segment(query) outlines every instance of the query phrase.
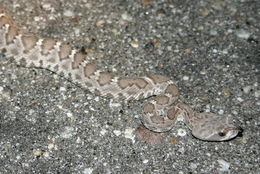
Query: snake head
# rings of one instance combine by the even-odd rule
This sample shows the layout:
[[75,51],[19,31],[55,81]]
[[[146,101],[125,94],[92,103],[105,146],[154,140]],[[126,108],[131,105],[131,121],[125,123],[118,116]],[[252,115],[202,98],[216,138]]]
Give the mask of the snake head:
[[231,117],[225,116],[221,116],[211,113],[203,113],[201,114],[197,114],[196,119],[196,124],[193,124],[192,128],[192,132],[193,136],[202,140],[209,141],[224,141],[229,140],[234,138],[238,135],[242,133],[242,129],[234,123]]

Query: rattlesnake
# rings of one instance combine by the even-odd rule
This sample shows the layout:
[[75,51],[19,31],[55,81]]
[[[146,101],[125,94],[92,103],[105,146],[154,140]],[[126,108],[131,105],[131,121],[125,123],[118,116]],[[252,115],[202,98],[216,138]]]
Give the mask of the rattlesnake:
[[68,78],[86,88],[92,92],[97,92],[102,96],[111,96],[115,98],[124,98],[124,100],[139,99],[154,96],[149,102],[144,105],[143,113],[141,119],[145,127],[152,131],[159,132],[169,131],[175,124],[177,117],[182,116],[186,124],[191,130],[193,135],[197,138],[208,141],[222,141],[231,139],[237,136],[241,129],[233,121],[231,117],[227,116],[221,116],[211,113],[202,113],[198,114],[185,104],[179,103],[178,98],[178,89],[174,81],[165,76],[159,75],[151,75],[143,77],[134,78],[126,77],[117,77],[108,72],[98,70],[95,64],[84,58],[83,54],[73,49],[68,45],[64,43],[50,39],[45,39],[29,34],[23,32],[14,21],[6,10],[0,8],[0,49],[6,57],[13,57],[16,63],[28,67],[38,67],[50,70],[58,74]]

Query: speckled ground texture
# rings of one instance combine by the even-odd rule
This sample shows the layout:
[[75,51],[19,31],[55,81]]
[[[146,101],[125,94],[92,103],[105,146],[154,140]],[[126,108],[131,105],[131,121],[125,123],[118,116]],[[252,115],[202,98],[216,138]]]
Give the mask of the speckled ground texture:
[[170,132],[159,134],[166,140],[155,144],[149,144],[138,138],[134,131],[141,123],[138,117],[142,112],[142,106],[145,100],[129,102],[119,101],[99,96],[47,70],[19,67],[10,59],[0,54],[0,173],[82,173],[86,174],[109,173],[175,173],[180,174],[193,173],[225,173],[254,174],[259,173],[260,154],[259,141],[259,110],[260,100],[259,78],[260,34],[259,30],[260,2],[251,0],[239,0],[235,1],[221,0],[194,1],[158,0],[131,1],[117,0],[104,1],[98,0],[59,0],[55,1],[49,0],[38,1],[30,0],[0,0],[1,6],[8,9],[22,27],[26,30],[40,36],[65,41],[89,56],[95,57],[98,65],[119,75],[138,76],[153,73],[166,75],[176,80],[180,89],[181,100],[190,105],[197,111],[210,111],[224,115],[232,115],[244,131],[242,136],[227,142],[204,142],[194,138],[184,124],[180,122]]

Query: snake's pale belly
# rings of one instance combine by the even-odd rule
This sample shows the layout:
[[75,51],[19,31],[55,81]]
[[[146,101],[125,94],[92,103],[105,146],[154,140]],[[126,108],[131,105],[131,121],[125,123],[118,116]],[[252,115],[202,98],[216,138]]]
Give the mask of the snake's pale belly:
[[188,106],[178,102],[179,95],[177,86],[170,78],[160,75],[151,75],[135,78],[114,76],[113,74],[99,70],[93,63],[85,59],[83,55],[64,43],[50,39],[45,39],[29,34],[23,32],[4,9],[0,9],[0,50],[4,53],[6,57],[13,57],[16,63],[28,67],[38,67],[48,69],[58,74],[66,77],[86,88],[92,92],[96,91],[103,96],[111,96],[115,98],[122,98],[125,100],[137,100],[142,98],[146,98],[150,96],[156,96],[144,105],[143,113],[140,116],[145,127],[153,131],[162,132],[170,130],[175,124],[177,117],[182,116],[186,124],[191,130],[193,135],[201,140],[214,141],[222,141],[234,138],[239,133],[240,128],[234,124],[231,117],[221,116],[211,113],[197,113]]

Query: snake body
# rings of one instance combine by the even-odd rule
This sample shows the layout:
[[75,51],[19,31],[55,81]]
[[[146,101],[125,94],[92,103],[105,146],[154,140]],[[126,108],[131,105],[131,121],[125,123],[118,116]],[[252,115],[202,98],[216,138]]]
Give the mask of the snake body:
[[84,58],[83,54],[73,49],[67,44],[51,39],[46,39],[23,32],[14,21],[6,10],[0,8],[0,49],[5,55],[5,57],[13,57],[15,61],[18,65],[22,65],[26,67],[37,67],[47,69],[72,80],[92,92],[97,92],[102,96],[111,96],[115,98],[122,98],[125,100],[137,100],[142,98],[146,98],[150,96],[156,96],[144,105],[143,113],[141,117],[142,122],[146,128],[156,132],[163,132],[171,130],[175,124],[177,117],[183,117],[186,124],[190,129],[193,135],[201,140],[212,141],[222,141],[234,138],[239,133],[240,128],[234,124],[231,117],[217,115],[212,113],[197,113],[188,106],[179,102],[179,95],[177,85],[168,77],[160,75],[150,75],[143,77],[132,78],[130,77],[119,77],[107,72],[99,70],[94,63]]

